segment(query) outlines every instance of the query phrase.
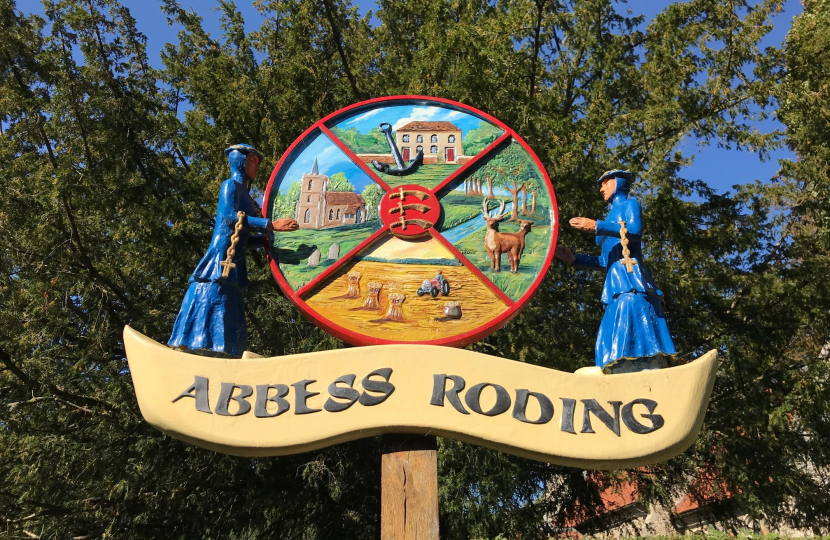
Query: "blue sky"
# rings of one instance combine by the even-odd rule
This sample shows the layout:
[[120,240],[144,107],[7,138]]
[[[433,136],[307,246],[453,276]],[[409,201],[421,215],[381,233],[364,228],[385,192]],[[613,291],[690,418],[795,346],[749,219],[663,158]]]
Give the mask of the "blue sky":
[[364,171],[357,166],[352,160],[325,135],[316,130],[316,134],[312,134],[307,141],[297,147],[287,161],[283,168],[285,172],[276,179],[279,183],[279,191],[284,194],[292,183],[301,180],[302,174],[311,172],[315,156],[318,160],[318,168],[320,173],[330,176],[338,172],[343,172],[359,194],[365,187],[373,182]]
[[395,131],[410,121],[449,121],[457,127],[462,130],[462,137],[466,136],[468,131],[478,128],[485,121],[477,117],[454,109],[441,107],[418,105],[398,105],[394,106],[380,107],[376,106],[366,111],[339,122],[336,126],[342,129],[356,128],[359,133],[368,133],[371,129],[376,129],[381,122],[389,122]]
[[[703,145],[698,141],[688,138],[680,148],[686,155],[695,155],[694,163],[680,172],[681,176],[691,179],[700,179],[720,193],[731,190],[732,185],[748,183],[758,180],[769,181],[779,169],[778,159],[795,157],[789,150],[783,149],[773,152],[772,159],[762,162],[756,153]],[[167,42],[176,43],[179,28],[169,26],[157,0],[122,0],[123,5],[127,6],[136,20],[139,30],[147,36],[148,55],[153,66],[162,68],[159,53]],[[761,41],[763,46],[780,46],[790,28],[792,18],[802,12],[800,0],[786,0],[784,12],[774,19],[774,30]],[[193,9],[202,16],[205,30],[214,36],[221,36],[220,19],[216,1],[210,0],[180,0],[184,7]],[[629,9],[630,16],[645,15],[646,21],[643,26],[672,1],[666,0],[630,0],[619,5],[617,10],[624,14]],[[258,30],[262,23],[262,17],[250,1],[237,0],[236,4],[245,19],[245,26],[248,31]],[[18,0],[18,8],[26,13],[37,13],[43,16],[43,8],[39,0]],[[371,10],[378,10],[374,0],[355,0],[361,16]],[[781,124],[771,119],[756,124],[759,130],[767,132],[782,128]]]

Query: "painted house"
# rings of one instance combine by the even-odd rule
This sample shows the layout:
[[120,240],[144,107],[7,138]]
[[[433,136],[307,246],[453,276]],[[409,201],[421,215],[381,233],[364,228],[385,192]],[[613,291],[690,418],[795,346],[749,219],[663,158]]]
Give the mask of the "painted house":
[[408,161],[416,155],[419,150],[423,150],[424,156],[424,163],[457,163],[459,156],[463,156],[462,137],[462,131],[449,121],[412,121],[399,128],[396,132],[396,143],[404,161]]
[[315,157],[311,172],[302,174],[300,198],[296,209],[295,218],[299,224],[300,229],[321,229],[351,224],[360,224],[365,218],[365,203],[363,198],[360,194],[352,192],[328,192],[329,177],[319,172],[318,162]]

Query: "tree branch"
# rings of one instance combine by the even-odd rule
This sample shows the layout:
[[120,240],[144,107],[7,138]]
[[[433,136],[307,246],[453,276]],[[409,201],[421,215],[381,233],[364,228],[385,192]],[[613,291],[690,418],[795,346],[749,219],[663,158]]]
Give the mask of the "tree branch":
[[96,399],[73,394],[61,389],[56,385],[52,384],[45,384],[38,381],[33,378],[17,366],[9,354],[4,349],[0,348],[0,361],[11,373],[28,387],[33,390],[38,390],[45,389],[56,398],[71,405],[91,413],[92,411],[86,408],[91,406],[100,407],[108,411],[113,410],[109,405]]
[[360,98],[362,94],[358,89],[356,80],[349,67],[349,65],[342,42],[342,37],[339,28],[335,22],[330,4],[330,0],[322,0],[327,19],[331,27],[336,47],[351,87],[355,98]]

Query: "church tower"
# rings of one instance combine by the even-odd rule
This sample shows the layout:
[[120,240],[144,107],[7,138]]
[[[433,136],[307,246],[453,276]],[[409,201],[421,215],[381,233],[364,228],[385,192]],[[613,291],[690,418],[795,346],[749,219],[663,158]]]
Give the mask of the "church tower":
[[302,174],[300,199],[297,206],[296,219],[301,229],[322,229],[325,225],[325,195],[329,179],[327,175],[320,174],[318,164],[317,158],[315,157],[311,172]]

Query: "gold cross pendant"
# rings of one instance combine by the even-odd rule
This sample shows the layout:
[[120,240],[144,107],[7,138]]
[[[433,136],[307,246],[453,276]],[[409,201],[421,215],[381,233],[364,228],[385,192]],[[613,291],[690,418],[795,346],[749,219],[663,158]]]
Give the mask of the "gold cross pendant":
[[220,262],[220,264],[223,268],[223,277],[228,277],[231,269],[236,268],[236,264],[232,262],[230,258]]
[[637,264],[635,259],[630,258],[630,251],[628,248],[629,241],[627,237],[628,232],[625,221],[620,220],[618,223],[621,225],[620,233],[621,239],[621,244],[623,247],[622,253],[623,255],[622,264],[627,267],[628,273],[633,273],[633,266]]

